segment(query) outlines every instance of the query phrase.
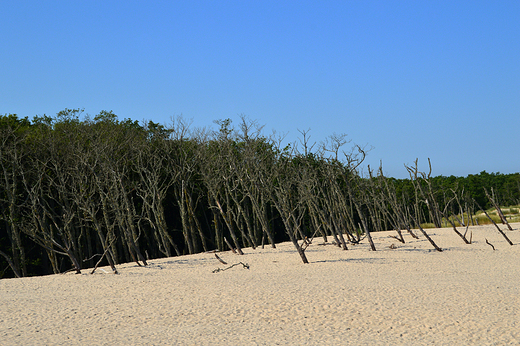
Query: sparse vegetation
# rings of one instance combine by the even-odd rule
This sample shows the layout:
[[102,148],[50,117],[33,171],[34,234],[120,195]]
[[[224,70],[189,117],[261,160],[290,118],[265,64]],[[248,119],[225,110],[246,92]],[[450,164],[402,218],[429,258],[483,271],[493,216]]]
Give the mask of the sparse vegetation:
[[[504,215],[508,221],[509,222],[520,222],[520,216],[518,206],[508,206],[506,207],[500,207],[501,210]],[[497,210],[493,208],[489,209],[487,209],[488,214],[492,217],[494,221],[500,223],[501,221]]]
[[[477,211],[476,214],[472,214],[470,219],[467,213],[461,214],[453,215],[449,217],[450,221],[454,223],[458,227],[464,226],[468,224],[473,225],[486,225],[492,223],[482,211]],[[507,207],[501,207],[501,209],[508,221],[512,223],[516,222],[520,222],[520,215],[518,211],[517,206],[511,206]],[[486,210],[491,217],[495,223],[501,223],[501,220],[496,209],[492,208]],[[424,228],[435,228],[435,225],[432,223],[424,223],[420,225]],[[442,218],[442,227],[451,227],[448,221],[444,218]],[[465,224],[463,225],[461,224],[461,220],[464,220]]]

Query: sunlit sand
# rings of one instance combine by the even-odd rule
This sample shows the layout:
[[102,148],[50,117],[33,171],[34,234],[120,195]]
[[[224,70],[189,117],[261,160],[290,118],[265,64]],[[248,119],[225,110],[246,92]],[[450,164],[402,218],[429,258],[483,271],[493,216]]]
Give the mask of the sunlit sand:
[[279,244],[277,249],[245,249],[243,257],[224,251],[217,255],[228,264],[223,264],[211,253],[154,260],[145,268],[131,263],[118,266],[119,275],[113,275],[108,267],[99,268],[93,276],[85,269],[81,275],[71,273],[51,276],[0,280],[0,345],[233,345],[390,345],[515,345],[520,343],[520,223],[512,224],[514,231],[504,231],[515,245],[511,247],[493,226],[470,227],[474,244],[466,245],[450,228],[426,230],[443,252],[435,251],[427,240],[418,232],[420,239],[414,239],[405,232],[405,245],[390,237],[396,232],[373,233],[377,251],[370,251],[367,240],[345,251],[317,237],[306,251],[310,264],[303,264],[290,242]]

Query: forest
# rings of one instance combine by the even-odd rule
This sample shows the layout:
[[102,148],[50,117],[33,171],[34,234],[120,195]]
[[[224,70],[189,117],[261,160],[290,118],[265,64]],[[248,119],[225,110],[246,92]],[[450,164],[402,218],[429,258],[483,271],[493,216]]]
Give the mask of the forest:
[[[308,133],[302,131],[299,142],[284,146],[282,137],[264,135],[258,123],[243,116],[235,127],[229,119],[216,121],[218,130],[192,129],[189,122],[179,116],[168,125],[119,118],[112,112],[102,111],[94,117],[83,115],[82,109],[65,109],[54,117],[36,116],[31,120],[12,114],[0,115],[0,278],[23,277],[92,269],[99,265],[108,266],[116,273],[118,263],[133,262],[145,267],[150,259],[205,252],[231,250],[241,255],[245,247],[273,246],[282,241],[291,241],[303,263],[308,263],[305,250],[314,237],[332,241],[344,250],[366,239],[376,250],[369,233],[396,229],[396,239],[404,242],[402,232],[414,233],[418,229],[435,245],[421,225],[429,223],[439,227],[448,220],[456,219],[460,225],[475,224],[471,216],[477,211],[499,205],[520,205],[520,174],[481,173],[464,177],[431,176],[431,172],[419,172],[417,162],[405,167],[409,174],[408,180],[384,176],[382,167],[360,169],[368,152],[362,147],[350,144],[345,135],[333,135],[320,143],[310,143]],[[464,242],[468,240],[465,234],[458,233]]]

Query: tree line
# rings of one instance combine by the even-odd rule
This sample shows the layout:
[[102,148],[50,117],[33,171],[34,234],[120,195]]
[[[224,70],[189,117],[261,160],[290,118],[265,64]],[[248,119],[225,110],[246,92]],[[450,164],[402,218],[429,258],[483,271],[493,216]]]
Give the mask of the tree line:
[[425,221],[440,226],[443,216],[472,214],[476,209],[492,207],[493,203],[520,204],[520,174],[482,173],[465,177],[431,177],[431,173],[418,171],[417,164],[407,167],[410,179],[396,179],[384,176],[382,167],[363,173],[360,169],[367,151],[358,145],[348,149],[346,135],[333,135],[320,144],[310,143],[308,133],[302,130],[299,142],[284,146],[282,137],[263,135],[261,125],[243,116],[235,128],[229,119],[217,121],[218,130],[194,129],[183,118],[173,118],[170,125],[161,125],[150,121],[142,123],[128,119],[120,121],[112,112],[103,111],[94,117],[84,116],[81,109],[65,109],[54,117],[36,116],[31,120],[12,114],[0,116],[0,277],[18,277],[75,271],[107,264],[117,273],[116,264],[132,261],[144,266],[149,259],[229,249],[241,255],[244,247],[275,246],[280,241],[291,241],[303,262],[308,263],[305,249],[315,237],[331,240],[345,250],[366,238],[376,251],[369,232],[396,230],[398,239],[404,242],[401,232],[419,228],[437,249],[434,242],[420,226]]

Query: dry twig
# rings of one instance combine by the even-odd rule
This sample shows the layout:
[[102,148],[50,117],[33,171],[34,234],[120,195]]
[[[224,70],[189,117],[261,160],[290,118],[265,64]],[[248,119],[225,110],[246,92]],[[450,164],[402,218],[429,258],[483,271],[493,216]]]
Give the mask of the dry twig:
[[487,239],[486,237],[485,242],[486,240],[486,244],[490,245],[493,249],[494,251],[495,249],[495,248]]
[[240,262],[235,264],[234,264],[227,268],[221,269],[222,268],[218,268],[214,270],[213,269],[213,273],[216,273],[230,269],[240,264],[242,264],[244,269],[250,269],[250,266],[246,263]]
[[222,264],[227,265],[227,262],[226,262],[219,257],[215,252],[214,254],[215,256]]

